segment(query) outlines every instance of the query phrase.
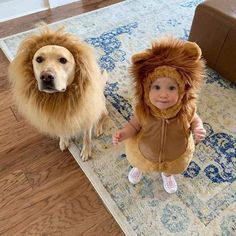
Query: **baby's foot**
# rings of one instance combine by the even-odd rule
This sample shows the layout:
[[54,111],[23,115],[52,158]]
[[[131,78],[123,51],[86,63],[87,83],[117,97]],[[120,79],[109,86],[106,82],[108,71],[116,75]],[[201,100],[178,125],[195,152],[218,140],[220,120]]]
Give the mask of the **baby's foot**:
[[133,184],[135,184],[139,183],[142,177],[142,172],[135,167],[134,167],[129,171],[128,178],[129,182]]
[[163,186],[166,192],[171,193],[175,193],[177,190],[177,184],[173,175],[167,176],[165,176],[162,172],[161,175],[163,182]]

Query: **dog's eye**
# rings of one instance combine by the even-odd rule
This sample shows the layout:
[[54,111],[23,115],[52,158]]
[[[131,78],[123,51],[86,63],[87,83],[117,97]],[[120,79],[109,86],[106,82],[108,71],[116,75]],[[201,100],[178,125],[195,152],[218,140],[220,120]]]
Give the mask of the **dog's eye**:
[[63,57],[62,57],[59,59],[60,63],[65,64],[67,63],[67,59]]
[[42,58],[44,57],[38,56],[36,59],[36,60],[38,63],[42,63],[44,59]]

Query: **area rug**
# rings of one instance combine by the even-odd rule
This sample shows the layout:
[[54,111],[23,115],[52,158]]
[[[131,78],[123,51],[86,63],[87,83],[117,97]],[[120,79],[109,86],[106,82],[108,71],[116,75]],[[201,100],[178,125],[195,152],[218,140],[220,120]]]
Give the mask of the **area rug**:
[[[148,47],[153,39],[167,34],[184,39],[188,37],[195,8],[202,0],[130,0],[96,11],[74,17],[52,24],[52,28],[64,25],[67,31],[79,36],[94,47],[97,53],[99,66],[109,72],[109,80],[105,92],[110,118],[106,125],[105,133],[98,139],[93,139],[93,150],[92,159],[87,162],[82,162],[79,156],[81,145],[80,139],[70,146],[70,151],[126,235],[144,235],[148,236],[169,235],[189,235],[193,236],[202,235],[236,235],[236,225],[236,90],[236,86],[223,78],[211,69],[207,67],[207,75],[204,81],[204,85],[199,98],[198,112],[203,120],[207,133],[206,139],[197,146],[193,159],[188,168],[183,174],[176,176],[179,188],[176,194],[168,194],[163,190],[160,174],[154,173],[145,175],[139,184],[135,185],[130,184],[127,179],[127,174],[130,168],[128,163],[123,145],[113,146],[111,142],[111,135],[117,128],[122,126],[129,118],[132,113],[132,91],[130,91],[130,77],[128,71],[131,55]],[[1,39],[1,46],[10,60],[15,56],[18,45],[23,38],[33,31],[29,31]]]

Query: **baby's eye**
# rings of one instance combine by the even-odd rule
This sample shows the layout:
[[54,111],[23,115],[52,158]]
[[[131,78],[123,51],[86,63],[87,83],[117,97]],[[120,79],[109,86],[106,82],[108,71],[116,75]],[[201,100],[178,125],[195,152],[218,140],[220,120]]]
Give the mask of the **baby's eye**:
[[170,86],[169,89],[172,91],[178,89],[174,86]]
[[153,89],[158,90],[160,89],[160,86],[159,85],[155,85],[154,84]]

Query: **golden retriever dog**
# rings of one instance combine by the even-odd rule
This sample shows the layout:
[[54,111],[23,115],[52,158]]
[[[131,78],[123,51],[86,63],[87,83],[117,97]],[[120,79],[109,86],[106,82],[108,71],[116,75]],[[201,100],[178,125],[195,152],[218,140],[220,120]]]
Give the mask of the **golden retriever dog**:
[[85,162],[91,155],[91,139],[93,126],[95,129],[95,133],[98,137],[102,132],[102,125],[108,114],[105,105],[104,89],[106,82],[106,73],[101,73],[96,62],[92,49],[85,43],[74,36],[63,31],[62,29],[54,30],[44,27],[39,34],[29,36],[21,43],[16,56],[9,66],[9,79],[12,84],[15,102],[21,114],[34,126],[40,131],[53,137],[60,137],[59,145],[61,150],[66,149],[69,145],[71,139],[81,133],[83,133],[83,147],[80,155]]

